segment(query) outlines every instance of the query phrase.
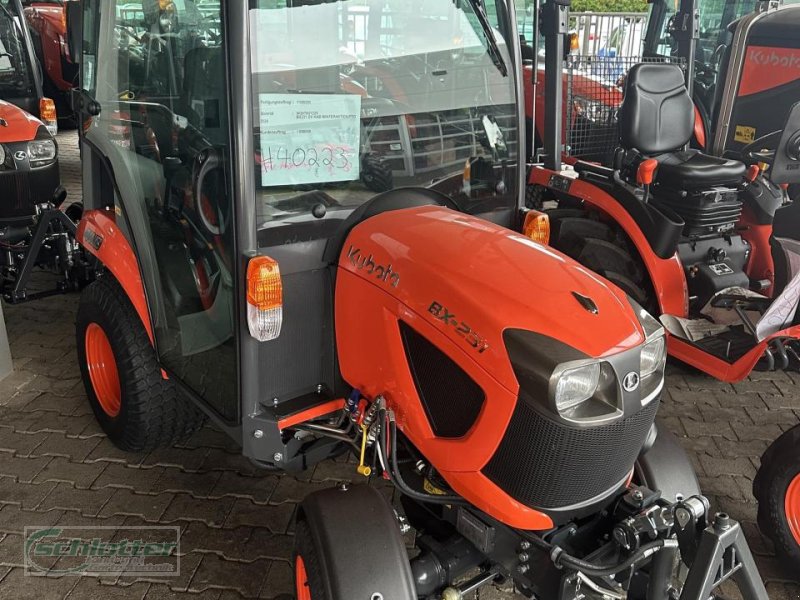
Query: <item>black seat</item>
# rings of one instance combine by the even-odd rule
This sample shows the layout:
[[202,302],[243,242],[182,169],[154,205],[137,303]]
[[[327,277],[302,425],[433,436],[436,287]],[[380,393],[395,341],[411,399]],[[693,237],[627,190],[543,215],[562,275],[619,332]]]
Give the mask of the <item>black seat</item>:
[[741,182],[746,172],[746,166],[739,161],[722,159],[705,154],[697,150],[688,150],[668,154],[658,158],[659,164],[656,181],[662,185],[672,188],[689,188],[694,189],[714,186],[735,185]]
[[739,185],[746,174],[746,166],[738,161],[724,159],[704,154],[696,150],[683,150],[692,137],[695,117],[694,105],[686,89],[683,72],[679,66],[665,63],[640,63],[631,68],[627,76],[623,102],[619,110],[620,138],[624,150],[636,151],[646,158],[656,158],[659,163],[655,183],[665,187],[681,189],[693,189],[724,185]]

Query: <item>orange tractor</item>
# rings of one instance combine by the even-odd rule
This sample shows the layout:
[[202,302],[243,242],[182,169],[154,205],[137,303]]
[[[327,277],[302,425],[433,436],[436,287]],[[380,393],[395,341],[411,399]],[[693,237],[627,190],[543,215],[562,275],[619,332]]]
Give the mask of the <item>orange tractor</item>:
[[0,293],[7,302],[20,302],[52,291],[31,293],[28,289],[31,274],[35,269],[44,268],[60,275],[55,292],[76,288],[88,275],[88,266],[74,238],[75,222],[80,217],[80,204],[68,205],[64,203],[66,192],[60,184],[57,143],[54,137],[57,131],[57,117],[53,101],[43,95],[40,71],[35,56],[29,32],[22,17],[22,6],[19,0],[0,0],[0,185],[3,191],[0,195]]
[[[654,421],[664,383],[665,331],[635,301],[567,257],[531,240],[533,222],[522,209],[526,169],[519,141],[523,118],[520,52],[512,4],[432,0],[220,2],[209,16],[216,29],[201,43],[183,44],[183,4],[146,0],[142,5],[145,46],[131,43],[127,24],[100,0],[81,0],[83,12],[70,15],[70,29],[81,34],[82,86],[72,99],[81,117],[86,210],[77,234],[83,248],[97,258],[102,276],[82,292],[76,331],[80,366],[92,410],[112,442],[129,451],[144,451],[190,435],[207,417],[241,444],[244,455],[266,468],[297,472],[343,452],[352,452],[363,485],[344,485],[310,495],[298,508],[294,565],[298,600],[461,598],[492,582],[511,581],[527,597],[707,600],[723,580],[734,579],[747,600],[767,599],[740,526],[725,514],[712,515],[684,452]],[[392,152],[406,159],[377,195],[363,175],[367,155],[392,160]],[[368,478],[388,479],[400,493],[402,506],[391,506]],[[413,525],[419,552],[410,560],[400,531]],[[375,79],[353,87],[352,75],[369,71]],[[555,21],[564,5],[551,4]]]

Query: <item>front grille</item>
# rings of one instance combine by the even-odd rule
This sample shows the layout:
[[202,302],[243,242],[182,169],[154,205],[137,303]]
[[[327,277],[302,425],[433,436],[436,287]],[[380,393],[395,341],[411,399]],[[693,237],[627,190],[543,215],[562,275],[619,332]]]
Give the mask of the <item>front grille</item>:
[[371,151],[381,156],[391,169],[395,177],[405,177],[450,172],[456,169],[461,169],[468,158],[478,155],[482,152],[478,139],[483,135],[483,114],[493,115],[504,134],[510,157],[516,156],[517,151],[516,126],[516,114],[499,112],[500,108],[496,106],[483,109],[457,110],[382,117],[363,122]]
[[457,438],[464,436],[476,421],[485,400],[485,394],[478,384],[452,360],[432,343],[405,323],[399,322],[400,329],[409,366],[416,389],[433,431],[438,437]]
[[0,187],[3,191],[0,195],[0,221],[14,221],[34,216],[36,212],[34,203],[35,199],[31,189],[30,173],[26,171],[8,170],[4,171],[0,170]]
[[557,509],[587,501],[609,491],[622,480],[631,470],[655,417],[659,402],[655,400],[638,412],[626,418],[607,425],[581,428],[547,418],[534,409],[523,397],[519,399],[508,428],[496,452],[483,469],[483,474],[516,500],[528,506],[541,509]]

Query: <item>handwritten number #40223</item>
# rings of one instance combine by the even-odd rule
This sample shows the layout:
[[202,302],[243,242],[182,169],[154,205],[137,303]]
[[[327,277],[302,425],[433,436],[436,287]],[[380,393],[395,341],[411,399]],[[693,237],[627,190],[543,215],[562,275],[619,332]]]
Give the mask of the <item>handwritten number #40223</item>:
[[351,164],[344,147],[329,146],[318,150],[314,147],[304,148],[288,148],[284,146],[274,147],[268,146],[266,154],[262,154],[262,165],[269,171],[276,169],[285,169],[305,167],[312,168],[320,166],[343,170],[350,170]]

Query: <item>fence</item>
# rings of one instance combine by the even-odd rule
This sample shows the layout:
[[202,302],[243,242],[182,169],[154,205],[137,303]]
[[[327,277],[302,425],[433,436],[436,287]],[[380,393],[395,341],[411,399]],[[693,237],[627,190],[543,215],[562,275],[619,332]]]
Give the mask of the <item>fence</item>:
[[642,52],[643,39],[646,29],[647,13],[609,13],[587,12],[585,13],[572,13],[570,17],[570,31],[578,34],[579,54],[586,56],[641,57]]
[[566,113],[566,133],[567,153],[574,158],[610,165],[619,140],[617,111],[622,99],[622,78],[633,65],[640,62],[669,62],[677,64],[683,68],[685,63],[682,59],[667,58],[615,57],[592,55],[569,56],[565,66],[567,78]]

